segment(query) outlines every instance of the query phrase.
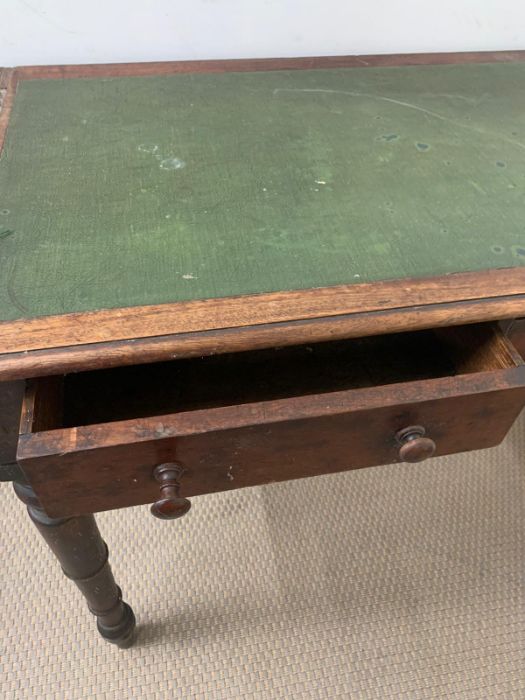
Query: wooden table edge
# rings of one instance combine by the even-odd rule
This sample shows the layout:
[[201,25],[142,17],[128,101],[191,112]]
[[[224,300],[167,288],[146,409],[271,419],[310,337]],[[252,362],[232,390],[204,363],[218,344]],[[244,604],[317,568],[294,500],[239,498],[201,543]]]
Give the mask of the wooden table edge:
[[437,65],[464,63],[503,62],[525,61],[525,50],[498,51],[413,53],[358,55],[338,55],[220,59],[184,60],[149,62],[136,62],[81,64],[43,65],[25,65],[14,68],[18,79],[44,79],[78,77],[141,76],[196,72],[235,72],[281,70],[298,70],[355,67],[375,67]]
[[[215,328],[182,332],[161,333],[146,335],[144,323],[140,314],[136,314],[137,328],[130,336],[96,341],[74,339],[70,344],[51,343],[52,336],[47,336],[46,347],[13,351],[4,345],[0,357],[0,381],[93,369],[203,355],[340,339],[506,319],[513,319],[525,315],[525,288],[521,293],[425,304],[415,303],[405,307],[376,309],[372,311],[357,310],[352,313],[346,313],[255,323],[235,326],[219,325]],[[83,324],[81,316],[75,320],[74,327],[78,330],[96,328],[98,324],[90,322]]]
[[413,279],[403,279],[264,293],[97,310],[35,317],[0,322],[0,354],[112,341],[185,333],[212,331],[229,328],[241,328],[285,322],[404,309],[408,312],[416,306],[424,308],[432,305],[525,295],[525,266]]
[[[339,333],[368,335],[378,332],[378,324],[383,324],[386,332],[443,325],[443,319],[452,324],[473,322],[498,318],[510,318],[525,314],[525,268],[516,268],[471,272],[414,280],[399,280],[193,301],[92,311],[0,322],[0,380],[34,373],[33,364],[38,357],[43,369],[83,368],[93,362],[93,349],[97,348],[100,362],[113,364],[114,358],[163,357],[175,353],[217,351],[219,334],[227,345],[246,349],[279,339],[282,344],[287,340],[282,329],[286,326],[290,338],[308,337],[312,343]],[[525,61],[525,51],[500,51],[421,54],[388,54],[369,56],[340,56],[82,65],[45,66],[26,66],[0,69],[0,88],[5,90],[0,118],[0,149],[6,132],[18,81],[35,79],[172,74],[176,73],[426,65]],[[135,344],[137,351],[130,351],[130,344]]]

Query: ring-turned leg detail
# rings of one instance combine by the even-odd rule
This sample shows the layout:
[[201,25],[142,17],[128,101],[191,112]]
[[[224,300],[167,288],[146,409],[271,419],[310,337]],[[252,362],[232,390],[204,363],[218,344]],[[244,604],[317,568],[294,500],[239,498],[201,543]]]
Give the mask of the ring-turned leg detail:
[[15,482],[14,487],[17,496],[27,505],[28,513],[40,533],[61,564],[64,574],[75,583],[85,597],[90,610],[97,618],[97,627],[103,638],[123,648],[130,647],[134,640],[135,616],[130,606],[122,600],[121,590],[116,584],[108,560],[108,549],[101,536],[93,514],[63,518],[50,518],[43,510],[33,490],[27,483]]

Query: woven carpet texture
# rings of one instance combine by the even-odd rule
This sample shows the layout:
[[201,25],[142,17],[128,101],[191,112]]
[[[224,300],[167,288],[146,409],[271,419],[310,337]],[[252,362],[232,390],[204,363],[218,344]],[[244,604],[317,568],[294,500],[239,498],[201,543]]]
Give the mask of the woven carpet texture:
[[191,512],[179,522],[156,521],[145,506],[100,514],[97,520],[109,547],[115,577],[139,617],[137,645],[125,652],[103,642],[96,633],[95,622],[76,588],[63,575],[6,483],[0,489],[2,567],[0,585],[0,696],[3,700],[42,699],[58,700],[130,698],[204,700],[341,698],[374,700],[439,698],[470,700],[525,698],[524,482],[525,414],[498,449],[430,460],[424,464],[388,466],[195,498]]

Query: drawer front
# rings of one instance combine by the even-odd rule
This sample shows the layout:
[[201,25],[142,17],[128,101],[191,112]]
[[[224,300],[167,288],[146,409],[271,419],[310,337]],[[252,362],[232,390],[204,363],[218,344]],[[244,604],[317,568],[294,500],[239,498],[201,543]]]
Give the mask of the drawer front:
[[525,403],[523,367],[499,371],[495,377],[492,372],[384,387],[193,411],[187,413],[25,434],[20,437],[18,459],[49,515],[60,516],[97,511],[152,502],[158,498],[159,489],[152,473],[155,465],[176,460],[187,469],[182,481],[182,495],[189,496],[399,461],[398,431],[412,425],[421,425],[436,444],[436,456],[492,446],[501,441]]

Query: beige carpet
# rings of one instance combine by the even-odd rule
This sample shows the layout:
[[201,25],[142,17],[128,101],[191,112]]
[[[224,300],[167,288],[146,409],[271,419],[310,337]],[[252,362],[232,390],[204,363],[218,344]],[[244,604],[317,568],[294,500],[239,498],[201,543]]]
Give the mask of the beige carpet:
[[141,624],[136,647],[123,652],[98,639],[93,620],[75,588],[65,580],[6,484],[0,490],[2,572],[1,577],[1,699],[153,698],[249,698],[462,699],[525,698],[525,551],[523,533],[525,509],[525,420],[521,419],[501,448],[457,457],[436,459],[422,465],[384,467],[193,499],[193,511],[179,523],[155,521],[145,506],[98,516],[110,550],[114,571]]

